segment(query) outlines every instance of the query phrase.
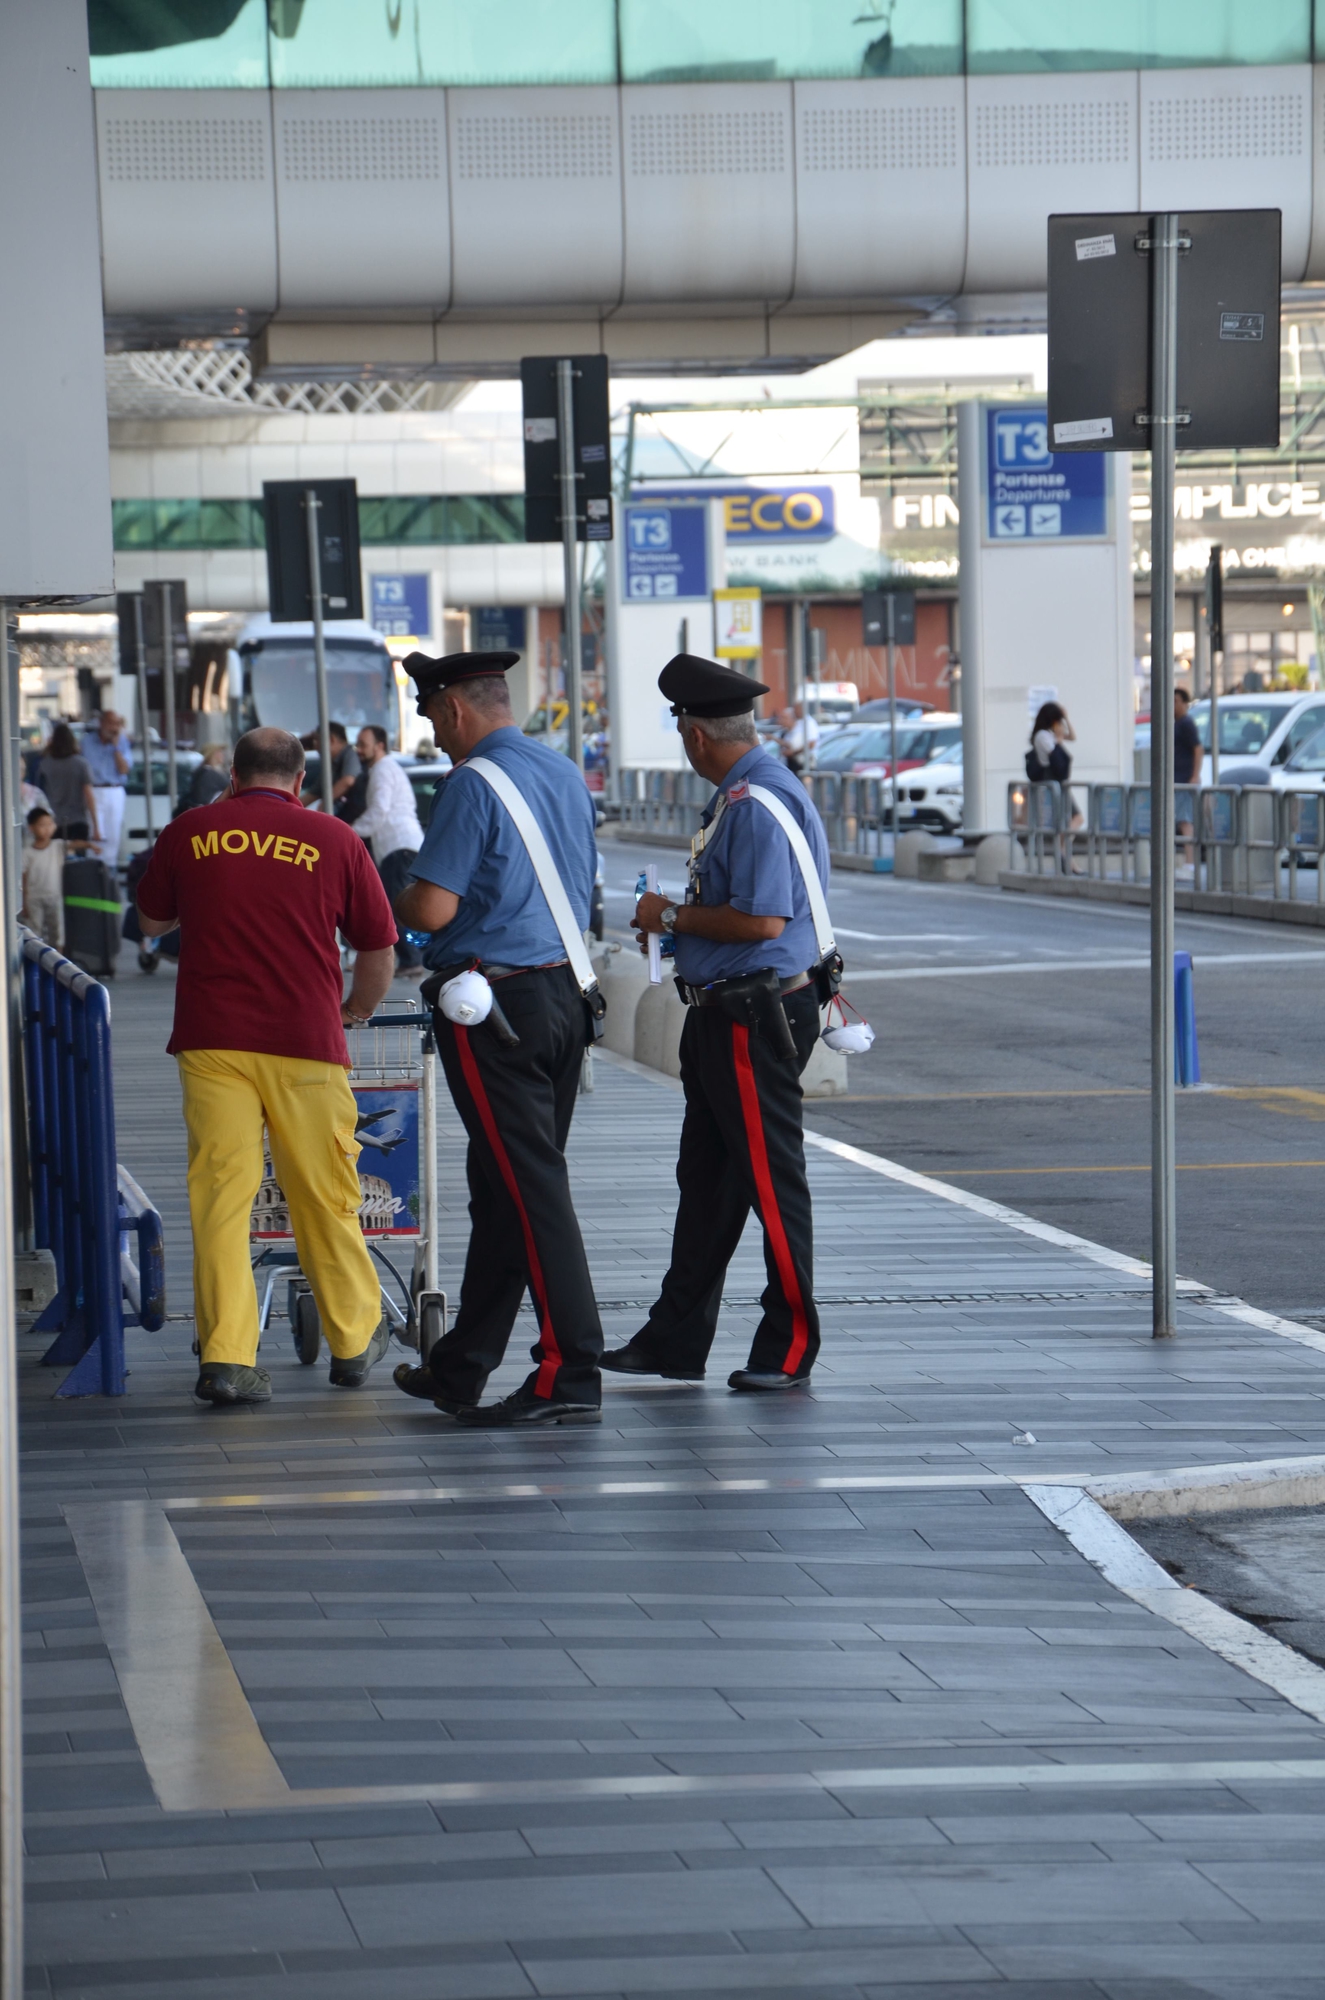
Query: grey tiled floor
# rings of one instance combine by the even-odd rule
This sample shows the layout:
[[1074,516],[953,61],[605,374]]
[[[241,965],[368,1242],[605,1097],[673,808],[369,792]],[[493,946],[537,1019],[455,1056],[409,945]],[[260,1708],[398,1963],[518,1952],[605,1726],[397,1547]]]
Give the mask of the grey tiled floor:
[[[743,1355],[762,1278],[756,1243],[743,1245],[707,1385],[608,1388],[604,1428],[514,1440],[466,1435],[384,1384],[347,1397],[296,1364],[281,1321],[266,1348],[278,1395],[268,1409],[222,1416],[191,1406],[188,1322],[131,1338],[131,1390],[122,1403],[55,1404],[36,1364],[25,1369],[31,1991],[75,2000],[479,2000],[479,1996],[776,1995],[778,2000],[984,2000],[1319,2000],[1325,1989],[1325,1728],[1107,1586],[1007,1478],[1223,1462],[1325,1450],[1325,1355],[1189,1303],[1174,1345],[1154,1348],[1138,1282],[925,1193],[815,1152],[819,1288],[830,1304],[813,1396],[772,1406],[729,1397],[722,1382]],[[270,1749],[297,1798],[281,1809],[162,1811],[122,1699],[60,1506],[168,1502],[168,1515]],[[678,1099],[654,1082],[602,1064],[573,1139],[578,1198],[611,1339],[634,1327],[667,1254]],[[187,1246],[175,1085],[161,1048],[169,993],[125,980],[115,993],[123,1158],[168,1214],[173,1308],[187,1300]],[[447,1270],[455,1272],[465,1224],[453,1119],[442,1146]],[[1319,1757],[1320,1774],[1285,1778],[1265,1765]],[[496,1390],[523,1372],[523,1324]]]

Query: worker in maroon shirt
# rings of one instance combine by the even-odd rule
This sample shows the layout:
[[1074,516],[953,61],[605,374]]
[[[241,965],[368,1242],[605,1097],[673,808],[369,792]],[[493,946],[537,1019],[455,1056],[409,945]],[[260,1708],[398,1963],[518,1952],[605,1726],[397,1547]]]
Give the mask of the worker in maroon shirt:
[[[194,1250],[195,1309],[201,1361],[195,1396],[211,1404],[262,1403],[271,1397],[270,1376],[256,1365],[259,1325],[249,1248],[250,1212],[264,1175],[264,1127],[275,1176],[287,1202],[301,1267],[311,1286],[331,1353],[331,1384],[359,1387],[390,1344],[377,1278],[359,1223],[357,1108],[349,1084],[345,1025],[365,1022],[392,983],[397,928],[376,868],[351,826],[301,807],[304,749],[287,731],[265,727],[242,736],[234,754],[231,792],[166,825],[137,889],[138,915],[145,937],[181,928],[174,1028],[167,1050],[178,1058],[189,1147],[188,1187]],[[344,993],[337,931],[357,951],[351,994]]]

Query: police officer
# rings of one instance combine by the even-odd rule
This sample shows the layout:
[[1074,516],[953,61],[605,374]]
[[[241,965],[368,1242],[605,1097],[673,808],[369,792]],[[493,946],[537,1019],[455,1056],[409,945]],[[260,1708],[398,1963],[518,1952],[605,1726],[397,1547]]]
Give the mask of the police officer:
[[[437,1043],[450,1090],[467,1132],[471,1233],[455,1325],[432,1350],[427,1367],[397,1367],[396,1384],[466,1423],[492,1428],[601,1421],[601,1328],[564,1156],[590,1024],[589,1013],[521,833],[498,792],[469,760],[476,755],[511,780],[541,832],[580,931],[586,930],[596,866],[595,814],[582,774],[567,758],[526,737],[514,723],[505,676],[519,654],[494,650],[432,659],[417,652],[404,662],[418,689],[418,707],[455,766],[440,788],[409,885],[395,901],[401,925],[433,934],[423,956],[431,974],[421,990],[434,1003],[447,981],[473,967],[485,974],[497,1003],[488,1019],[469,1027],[435,1010]],[[488,1376],[501,1362],[525,1290],[532,1295],[538,1322],[534,1371],[515,1394],[485,1407],[478,1402]]]
[[717,787],[693,846],[687,900],[679,906],[654,893],[641,897],[633,920],[643,942],[651,933],[673,934],[678,984],[690,1006],[679,1045],[685,1108],[677,1173],[680,1194],[669,1270],[646,1324],[625,1347],[603,1355],[603,1367],[616,1372],[699,1381],[715,1334],[725,1274],[752,1207],[762,1223],[768,1281],[748,1363],[729,1377],[729,1387],[744,1391],[783,1391],[807,1382],[821,1342],[813,1295],[811,1201],[805,1172],[800,1077],[819,1036],[818,944],[806,883],[785,830],[751,791],[752,785],[775,795],[800,827],[822,886],[830,875],[827,837],[803,786],[759,742],[751,711],[764,685],[717,663],[683,654],[667,663],[657,685],[672,705],[689,763]]

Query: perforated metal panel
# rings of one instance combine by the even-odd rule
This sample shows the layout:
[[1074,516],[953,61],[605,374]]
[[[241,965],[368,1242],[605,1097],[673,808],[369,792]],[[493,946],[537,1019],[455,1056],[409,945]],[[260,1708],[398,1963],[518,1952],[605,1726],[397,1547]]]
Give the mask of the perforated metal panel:
[[460,181],[540,180],[575,180],[611,178],[617,171],[615,119],[606,114],[524,116],[507,114],[472,112],[456,118],[456,175]]
[[402,182],[442,180],[445,173],[444,129],[438,117],[385,116],[322,116],[286,116],[280,126],[282,179],[291,182]]
[[1018,103],[975,106],[972,158],[976,168],[1028,169],[1128,165],[1132,162],[1134,118],[1131,104],[1124,101],[1077,101],[1058,103]]
[[1230,68],[1144,73],[1139,78],[1140,132],[1140,206],[1145,209],[1279,208],[1283,215],[1283,279],[1294,283],[1306,268],[1311,229],[1311,70],[1305,65],[1237,69]]
[[422,313],[444,310],[450,298],[450,227],[447,190],[446,95],[443,90],[277,91],[272,98],[275,123],[280,302],[284,309],[395,308]]
[[108,116],[102,126],[103,172],[108,181],[145,183],[265,181],[268,174],[267,120],[265,115],[218,117]]
[[797,245],[795,295],[798,300],[879,300],[911,292],[947,292],[960,286],[965,254],[965,132],[961,78],[853,80],[795,85]]
[[459,307],[612,306],[620,297],[622,227],[617,91],[609,87],[453,90],[448,93],[454,259],[454,303]]
[[795,241],[792,86],[742,83],[624,87],[621,93],[625,156],[626,298],[631,302],[726,300],[781,300],[792,285]]
[[965,289],[971,292],[1043,289],[1046,282],[1046,224],[1049,211],[1125,210],[1138,205],[1137,80],[1135,72],[967,77],[966,84],[970,160]]
[[167,317],[196,313],[270,310],[276,303],[275,187],[268,98],[248,91],[111,90],[96,93],[105,308],[109,313]]

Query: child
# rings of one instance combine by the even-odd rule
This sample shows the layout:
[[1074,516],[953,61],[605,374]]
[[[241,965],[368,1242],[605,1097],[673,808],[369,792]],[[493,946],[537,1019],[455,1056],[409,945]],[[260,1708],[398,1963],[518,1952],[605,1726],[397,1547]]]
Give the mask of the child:
[[63,841],[56,838],[56,823],[51,812],[44,807],[34,807],[26,817],[32,844],[23,851],[23,903],[22,920],[46,942],[60,949],[63,944],[63,914],[62,883],[65,854]]

